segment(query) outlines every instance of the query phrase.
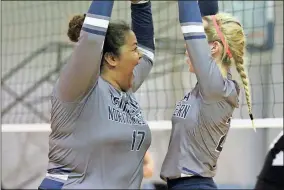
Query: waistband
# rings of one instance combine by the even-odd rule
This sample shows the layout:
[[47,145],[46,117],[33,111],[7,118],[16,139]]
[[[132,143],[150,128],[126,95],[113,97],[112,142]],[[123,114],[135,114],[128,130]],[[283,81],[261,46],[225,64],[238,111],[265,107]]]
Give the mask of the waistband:
[[194,176],[190,176],[192,177],[185,177],[171,178],[167,178],[167,182],[174,183],[184,181],[190,180],[195,181],[199,180],[210,181],[210,182],[214,180],[212,179],[214,178],[210,177]]
[[179,186],[179,188],[194,189],[217,189],[217,187],[212,177],[211,177],[194,176],[190,177],[184,177],[173,179],[169,179],[167,182],[169,189],[177,189]]

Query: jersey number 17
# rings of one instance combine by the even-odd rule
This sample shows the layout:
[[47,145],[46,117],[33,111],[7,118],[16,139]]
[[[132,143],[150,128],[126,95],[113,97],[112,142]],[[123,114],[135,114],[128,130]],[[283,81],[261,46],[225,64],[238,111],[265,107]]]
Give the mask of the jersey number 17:
[[139,151],[144,141],[146,132],[145,131],[137,130],[133,130],[132,137],[131,151]]

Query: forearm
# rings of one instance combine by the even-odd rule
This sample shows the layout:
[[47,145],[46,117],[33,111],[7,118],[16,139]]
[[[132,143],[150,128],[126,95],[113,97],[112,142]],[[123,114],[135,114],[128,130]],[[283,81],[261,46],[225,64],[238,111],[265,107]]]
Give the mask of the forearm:
[[152,14],[151,7],[151,3],[149,0],[148,2],[142,3],[141,4],[135,3],[131,3],[131,11],[132,25],[132,29],[136,35],[137,40],[139,46],[143,48],[141,49],[147,50],[146,52],[142,50],[143,53],[147,56],[153,60],[154,52],[155,48],[154,41],[154,30]]
[[152,14],[151,7],[151,2],[144,2],[140,4],[131,4],[132,29],[136,35],[136,36],[138,43],[138,48],[143,54],[142,58],[140,59],[139,64],[135,67],[134,72],[134,80],[132,89],[134,93],[142,84],[147,77],[151,70],[153,65],[154,59],[155,50],[154,37],[154,30]]
[[76,45],[69,61],[64,69],[60,75],[59,82],[59,93],[62,99],[66,101],[73,101],[81,97],[86,93],[96,80],[99,74],[100,70],[101,58],[102,46],[104,41],[110,18],[113,6],[113,1],[100,1],[94,0],[91,4],[87,13],[81,30],[79,39]]

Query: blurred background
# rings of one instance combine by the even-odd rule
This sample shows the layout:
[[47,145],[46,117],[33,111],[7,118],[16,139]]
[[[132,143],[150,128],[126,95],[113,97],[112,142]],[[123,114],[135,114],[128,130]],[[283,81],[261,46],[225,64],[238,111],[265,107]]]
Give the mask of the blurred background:
[[[73,45],[68,41],[67,32],[69,20],[76,14],[85,14],[91,1],[1,1],[2,48],[1,55],[2,60],[1,81],[1,105],[2,127],[2,144],[2,186],[6,188],[19,189],[30,189],[37,188],[45,174],[48,158],[48,132],[40,131],[44,125],[49,123],[50,107],[49,95],[60,70],[70,55]],[[250,122],[243,122],[242,128],[233,128],[230,132],[218,163],[218,171],[215,180],[220,188],[249,188],[254,186],[258,174],[261,168],[270,143],[284,127],[277,118],[283,119],[283,1],[219,1],[220,10],[228,12],[239,18],[244,27],[248,43],[246,64],[250,79],[252,96],[253,112],[256,119],[268,119],[267,126],[257,129],[256,133],[252,130]],[[173,1],[152,1],[152,10],[154,19],[156,46],[156,52],[155,65],[150,75],[136,94],[147,120],[159,124],[159,121],[170,120],[176,101],[180,100],[186,92],[193,88],[196,82],[195,76],[189,74],[187,66],[184,62],[184,42],[178,20],[177,3]],[[152,131],[152,143],[150,148],[155,164],[154,176],[142,183],[156,182],[160,184],[159,172],[168,146],[170,131],[163,128],[163,124],[161,122],[161,130]],[[130,1],[115,1],[114,9],[112,15],[112,21],[123,20],[130,22]],[[249,118],[243,92],[240,99],[241,107],[234,112],[233,118],[241,121]],[[39,131],[33,132],[25,131],[25,127],[30,125],[36,126]],[[238,74],[233,72],[233,76],[239,81]],[[9,126],[17,131],[9,131]]]

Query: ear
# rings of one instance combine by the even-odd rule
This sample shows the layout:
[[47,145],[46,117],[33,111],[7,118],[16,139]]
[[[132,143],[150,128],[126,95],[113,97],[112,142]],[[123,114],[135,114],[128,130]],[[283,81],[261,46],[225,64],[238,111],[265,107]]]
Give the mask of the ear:
[[216,55],[220,54],[221,51],[222,53],[222,45],[219,43],[221,42],[215,41],[209,44],[211,49],[211,53],[212,55]]
[[109,65],[114,67],[117,66],[118,62],[118,60],[117,55],[116,57],[113,53],[107,52],[106,54],[105,52],[104,58]]

